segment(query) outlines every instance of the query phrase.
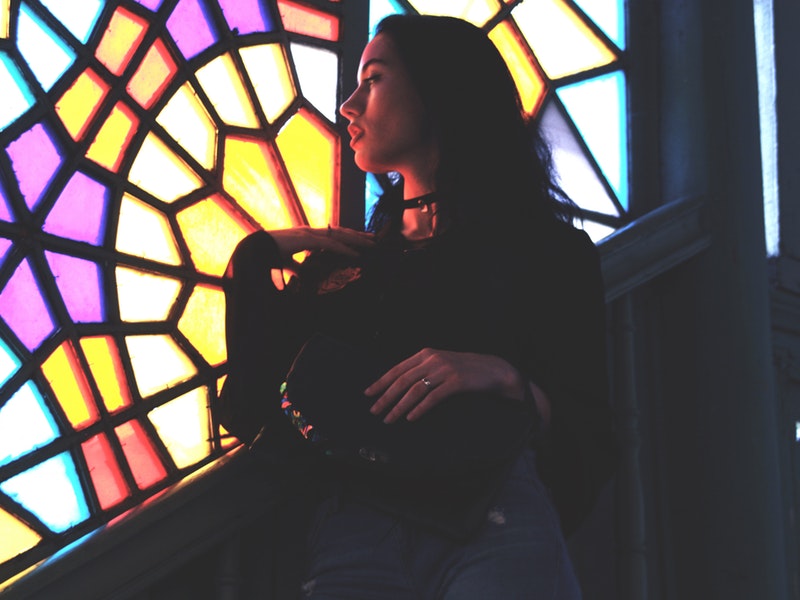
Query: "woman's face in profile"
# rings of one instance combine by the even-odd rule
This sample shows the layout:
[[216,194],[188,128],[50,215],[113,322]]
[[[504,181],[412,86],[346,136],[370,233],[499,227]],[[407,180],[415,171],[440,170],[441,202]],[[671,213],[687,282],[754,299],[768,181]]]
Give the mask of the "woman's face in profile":
[[351,138],[350,146],[354,149],[356,165],[363,170],[374,173],[399,172],[407,179],[412,176],[428,176],[436,161],[436,146],[422,101],[390,38],[384,34],[379,34],[364,48],[359,68],[359,82],[356,89],[340,108],[341,114],[351,122],[348,128]]

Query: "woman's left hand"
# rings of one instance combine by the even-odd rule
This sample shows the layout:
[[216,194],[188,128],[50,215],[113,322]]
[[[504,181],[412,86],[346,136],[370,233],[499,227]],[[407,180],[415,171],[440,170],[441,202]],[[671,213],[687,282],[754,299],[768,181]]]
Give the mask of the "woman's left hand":
[[404,416],[410,421],[416,420],[438,404],[454,394],[465,392],[489,391],[514,399],[522,400],[524,396],[524,387],[527,383],[516,369],[504,359],[493,355],[438,350],[426,348],[394,366],[364,391],[367,396],[379,396],[371,408],[372,414],[381,414],[388,410],[383,422],[391,423]]

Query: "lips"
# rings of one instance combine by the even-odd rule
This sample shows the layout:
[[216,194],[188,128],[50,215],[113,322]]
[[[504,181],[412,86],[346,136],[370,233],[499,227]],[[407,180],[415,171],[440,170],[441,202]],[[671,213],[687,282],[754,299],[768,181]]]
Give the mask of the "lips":
[[350,144],[351,148],[363,135],[363,130],[353,125],[349,125],[347,129],[350,136],[351,136]]

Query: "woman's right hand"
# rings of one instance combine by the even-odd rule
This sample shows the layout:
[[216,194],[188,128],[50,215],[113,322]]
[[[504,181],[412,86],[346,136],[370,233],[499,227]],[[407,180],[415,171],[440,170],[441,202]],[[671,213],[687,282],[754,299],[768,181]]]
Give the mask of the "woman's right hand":
[[288,265],[294,263],[293,256],[299,252],[324,250],[346,256],[357,257],[365,250],[374,247],[374,234],[342,227],[315,228],[307,227],[297,227],[292,229],[274,230],[269,232],[277,245],[284,263]]

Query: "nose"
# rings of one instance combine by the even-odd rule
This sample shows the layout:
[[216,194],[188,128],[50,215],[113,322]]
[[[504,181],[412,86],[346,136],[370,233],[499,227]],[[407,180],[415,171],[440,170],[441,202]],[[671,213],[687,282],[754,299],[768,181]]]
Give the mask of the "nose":
[[357,96],[359,90],[357,87],[350,96],[343,102],[339,108],[340,114],[349,120],[351,120],[360,113],[359,104]]

